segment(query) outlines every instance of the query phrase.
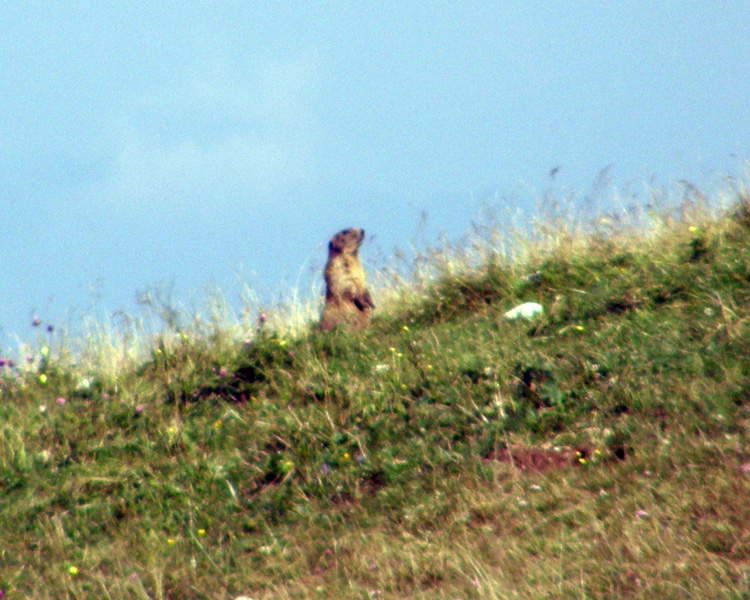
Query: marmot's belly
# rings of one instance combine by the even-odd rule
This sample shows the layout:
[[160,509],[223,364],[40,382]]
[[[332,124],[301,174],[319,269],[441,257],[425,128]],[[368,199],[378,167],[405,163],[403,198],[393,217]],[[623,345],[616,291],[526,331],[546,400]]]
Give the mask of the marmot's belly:
[[369,310],[361,310],[352,302],[341,300],[340,301],[332,300],[326,302],[321,319],[321,330],[328,331],[338,326],[345,325],[353,329],[365,329],[369,324]]

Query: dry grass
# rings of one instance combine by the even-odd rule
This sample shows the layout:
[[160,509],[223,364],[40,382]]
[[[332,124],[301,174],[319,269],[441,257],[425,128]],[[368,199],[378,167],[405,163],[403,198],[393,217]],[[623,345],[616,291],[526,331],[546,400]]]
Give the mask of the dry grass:
[[[399,282],[365,335],[319,334],[308,328],[317,306],[296,303],[268,311],[263,324],[249,294],[246,311],[235,314],[220,294],[189,317],[152,293],[143,320],[90,323],[84,341],[44,335],[28,351],[33,361],[4,370],[0,382],[0,517],[3,523],[0,586],[8,598],[278,599],[289,598],[746,598],[750,592],[750,455],[747,444],[750,427],[750,241],[745,195],[734,189],[734,206],[719,214],[694,194],[678,208],[600,215],[586,228],[568,221],[563,212],[523,232],[477,227],[465,242],[410,258],[412,267],[381,271],[382,285]],[[521,301],[544,304],[546,313],[532,321],[506,322],[501,314]],[[154,333],[149,317],[167,324]]]

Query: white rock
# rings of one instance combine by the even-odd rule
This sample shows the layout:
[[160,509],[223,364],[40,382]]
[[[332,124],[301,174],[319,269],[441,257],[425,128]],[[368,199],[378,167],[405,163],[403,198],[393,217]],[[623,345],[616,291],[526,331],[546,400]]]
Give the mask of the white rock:
[[540,304],[532,302],[527,302],[515,307],[503,314],[503,317],[511,320],[521,318],[529,319],[542,314],[544,309]]

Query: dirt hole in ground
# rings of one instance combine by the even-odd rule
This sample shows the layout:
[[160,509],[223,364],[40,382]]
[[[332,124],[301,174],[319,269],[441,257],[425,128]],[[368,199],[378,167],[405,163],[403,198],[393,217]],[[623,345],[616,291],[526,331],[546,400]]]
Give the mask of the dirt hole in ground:
[[511,464],[520,470],[542,472],[561,469],[581,465],[581,459],[588,460],[593,450],[591,447],[563,447],[541,448],[517,447],[501,449],[491,454],[487,459]]
[[622,461],[626,459],[627,451],[624,446],[611,449],[603,454],[596,455],[593,446],[556,446],[548,448],[520,447],[504,448],[493,452],[485,459],[511,464],[516,468],[523,471],[545,472],[552,470],[558,470],[571,467],[580,467],[597,460],[614,461]]

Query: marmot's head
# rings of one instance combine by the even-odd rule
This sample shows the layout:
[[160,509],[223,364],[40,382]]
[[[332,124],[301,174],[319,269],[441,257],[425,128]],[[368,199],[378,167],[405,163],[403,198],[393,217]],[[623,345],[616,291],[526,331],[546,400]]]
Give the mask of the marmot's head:
[[341,231],[332,238],[329,243],[329,254],[334,255],[347,251],[351,253],[356,254],[365,237],[365,233],[364,229],[350,228]]

